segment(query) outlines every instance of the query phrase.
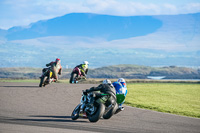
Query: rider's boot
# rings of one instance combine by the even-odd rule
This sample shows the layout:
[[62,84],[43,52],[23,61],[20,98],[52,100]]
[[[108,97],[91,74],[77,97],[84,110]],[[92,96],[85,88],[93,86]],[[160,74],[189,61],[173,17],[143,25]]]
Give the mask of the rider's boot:
[[122,106],[118,108],[122,111],[124,110],[124,107]]
[[115,114],[116,114],[124,110],[124,108],[121,104],[116,111]]

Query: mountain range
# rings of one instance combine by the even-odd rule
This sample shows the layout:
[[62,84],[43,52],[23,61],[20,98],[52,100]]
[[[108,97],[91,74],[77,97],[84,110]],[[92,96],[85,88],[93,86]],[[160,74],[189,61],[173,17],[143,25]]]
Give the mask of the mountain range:
[[98,67],[110,65],[125,64],[133,64],[151,66],[169,66],[173,65],[180,66],[193,66],[197,67],[200,66],[200,13],[193,14],[171,15],[143,16],[116,16],[96,14],[86,13],[73,13],[47,20],[42,20],[31,24],[27,26],[23,26],[13,27],[7,30],[0,30],[0,57],[1,67],[44,67],[46,63],[50,62],[56,58],[61,58],[63,66],[71,68],[85,60],[90,62],[91,67]]

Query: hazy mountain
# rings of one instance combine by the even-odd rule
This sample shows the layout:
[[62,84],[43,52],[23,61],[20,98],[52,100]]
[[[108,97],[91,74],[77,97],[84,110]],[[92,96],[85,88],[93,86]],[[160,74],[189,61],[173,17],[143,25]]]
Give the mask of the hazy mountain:
[[44,67],[44,64],[58,57],[62,59],[62,65],[72,67],[80,63],[84,60],[89,60],[91,67],[97,67],[109,65],[124,64],[133,64],[153,66],[168,66],[172,65],[183,66],[200,66],[200,13],[193,14],[177,15],[147,16],[127,16],[129,17],[102,15],[85,13],[72,13],[74,14],[69,14],[49,20],[42,20],[25,27],[14,27],[7,30],[0,30],[0,57],[1,67],[29,66],[34,67]]
[[159,28],[161,27],[162,23],[160,20],[156,19],[151,16],[137,16],[121,17],[117,16],[99,15],[95,14],[77,13],[71,13],[73,14],[68,14],[64,16],[44,21],[40,21],[36,23],[31,24],[30,26],[25,28],[21,27],[14,27],[8,30],[8,33],[6,37],[9,40],[18,40],[31,39],[39,37],[56,36],[78,36],[93,37],[104,38],[107,40],[113,40],[127,38],[131,37],[147,35],[148,34],[154,32]]

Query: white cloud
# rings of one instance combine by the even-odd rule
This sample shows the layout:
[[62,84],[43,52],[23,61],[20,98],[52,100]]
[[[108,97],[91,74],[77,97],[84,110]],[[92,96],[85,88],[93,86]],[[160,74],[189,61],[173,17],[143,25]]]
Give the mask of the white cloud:
[[186,5],[183,10],[189,11],[192,12],[200,12],[200,3],[190,3]]
[[169,14],[178,14],[178,10],[176,6],[171,4],[164,4],[163,6],[166,10],[168,13]]
[[140,1],[134,2],[130,0],[73,0],[16,0],[1,0],[0,3],[0,28],[7,29],[13,26],[18,26],[27,25],[33,22],[40,21],[38,20],[48,19],[70,13],[79,12],[86,12],[102,14],[115,15],[125,16],[138,15],[153,15],[170,14],[174,14],[193,13],[200,12],[200,2],[193,3],[192,0],[190,2],[177,5],[175,3],[171,4],[172,3],[167,3],[167,0],[163,3],[154,1],[146,3],[144,1]]

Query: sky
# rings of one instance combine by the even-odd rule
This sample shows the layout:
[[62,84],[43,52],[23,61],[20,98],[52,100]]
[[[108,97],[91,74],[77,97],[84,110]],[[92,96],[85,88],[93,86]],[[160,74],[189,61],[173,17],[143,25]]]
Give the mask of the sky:
[[56,17],[71,13],[92,13],[112,15],[123,16],[151,15],[165,15],[180,14],[195,13],[200,12],[200,0],[0,0],[0,29],[4,29],[6,30],[14,26],[27,26],[32,23],[42,20],[50,19]]

